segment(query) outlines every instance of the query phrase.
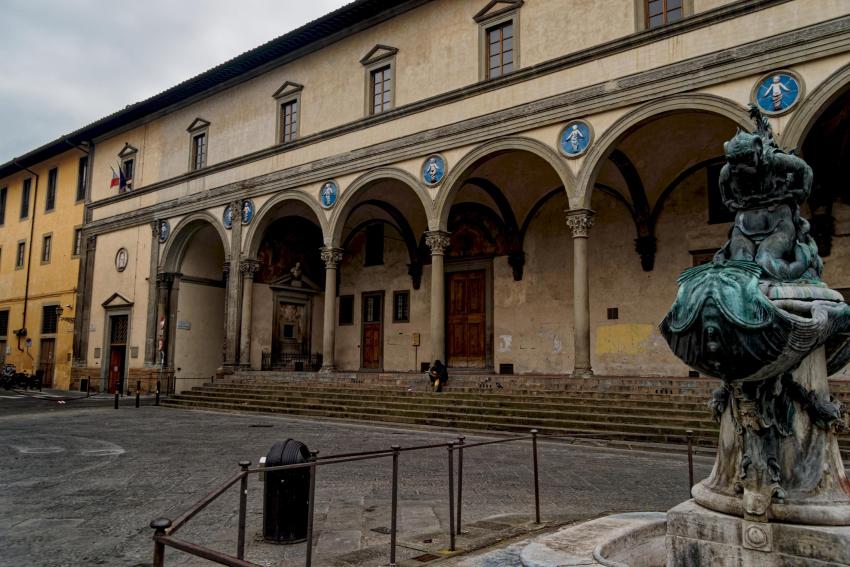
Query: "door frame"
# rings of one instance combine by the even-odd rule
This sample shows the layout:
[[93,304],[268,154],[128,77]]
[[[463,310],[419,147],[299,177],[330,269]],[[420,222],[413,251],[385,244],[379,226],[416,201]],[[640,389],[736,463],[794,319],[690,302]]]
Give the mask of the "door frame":
[[132,306],[123,305],[119,307],[104,307],[104,319],[103,346],[101,358],[101,392],[107,391],[109,383],[109,359],[111,355],[112,337],[111,317],[126,315],[128,321],[127,338],[127,342],[125,346],[123,372],[123,383],[126,387],[129,371],[129,362],[130,345],[132,341]]
[[447,256],[444,267],[444,287],[446,291],[444,299],[444,335],[445,339],[444,352],[448,353],[449,332],[448,327],[450,300],[450,292],[448,284],[449,275],[453,273],[471,271],[485,271],[485,367],[481,369],[460,368],[456,371],[463,372],[467,371],[492,373],[494,369],[494,310],[493,287],[493,258],[449,260]]
[[303,305],[305,317],[304,339],[306,340],[307,350],[307,355],[312,355],[313,351],[313,342],[312,338],[313,328],[312,322],[313,314],[313,300],[315,293],[308,289],[301,291],[294,291],[285,289],[281,289],[272,287],[272,333],[271,352],[273,364],[275,360],[275,354],[280,355],[279,349],[280,333],[278,317],[279,313],[279,305],[281,302],[286,303]]
[[[360,327],[360,371],[365,372],[383,372],[384,364],[384,341],[386,317],[386,290],[369,291],[361,292]],[[364,312],[366,303],[364,299],[368,296],[381,296],[380,341],[380,350],[378,368],[364,368],[363,364],[365,329],[365,321]]]

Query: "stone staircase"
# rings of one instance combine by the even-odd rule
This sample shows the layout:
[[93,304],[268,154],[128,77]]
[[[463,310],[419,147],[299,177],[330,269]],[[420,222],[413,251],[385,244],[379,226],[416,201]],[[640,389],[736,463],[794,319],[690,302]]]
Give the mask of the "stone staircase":
[[[588,436],[614,445],[641,446],[681,450],[686,440],[686,430],[693,430],[697,448],[713,448],[716,444],[718,429],[706,405],[717,382],[705,379],[675,378],[596,377],[581,380],[560,376],[453,375],[446,390],[441,393],[431,392],[422,374],[393,374],[337,373],[329,376],[315,373],[280,374],[253,372],[233,375],[170,397],[162,405],[187,409],[263,412],[322,418],[331,418],[450,428],[465,431],[483,430],[509,432],[525,432],[536,427],[543,435]],[[850,405],[850,382],[836,381],[832,383],[833,394]],[[850,462],[850,433],[840,437],[841,454]]]

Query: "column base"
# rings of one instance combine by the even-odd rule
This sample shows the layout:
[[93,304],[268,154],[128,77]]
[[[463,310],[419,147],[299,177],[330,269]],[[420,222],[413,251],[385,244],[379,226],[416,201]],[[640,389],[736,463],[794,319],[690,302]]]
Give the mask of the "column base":
[[581,368],[577,368],[569,375],[573,378],[590,378],[594,376],[593,370],[589,368],[579,369]]

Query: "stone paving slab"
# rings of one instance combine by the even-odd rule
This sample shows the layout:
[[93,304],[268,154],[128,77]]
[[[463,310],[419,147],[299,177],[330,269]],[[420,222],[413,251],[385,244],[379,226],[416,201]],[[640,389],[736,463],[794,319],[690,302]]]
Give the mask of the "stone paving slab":
[[[136,567],[150,564],[152,551],[150,520],[158,516],[176,518],[237,470],[236,462],[246,458],[256,462],[276,441],[294,437],[325,455],[454,440],[458,433],[258,415],[226,414],[124,405],[118,410],[98,402],[76,401],[61,405],[49,400],[2,400],[0,408],[0,567],[102,565]],[[685,456],[622,451],[540,442],[540,479],[543,520],[555,524],[627,510],[666,510],[687,498],[687,462]],[[386,460],[327,466],[317,474],[315,565],[380,565],[388,563],[389,535],[372,529],[390,526],[390,461]],[[515,443],[467,450],[464,465],[464,528],[469,534],[458,539],[461,549],[473,549],[525,531],[533,511],[530,443]],[[400,560],[428,553],[443,556],[448,548],[447,449],[439,449],[404,453],[400,461]],[[235,553],[238,492],[232,489],[178,532],[181,538],[230,553]],[[287,567],[303,564],[305,545],[281,546],[258,541],[262,526],[262,485],[253,477],[249,485],[248,530],[248,559],[263,565]],[[166,565],[209,565],[169,549]],[[697,474],[700,479],[710,472],[711,460],[697,459]],[[467,435],[467,442],[489,439],[481,435]]]

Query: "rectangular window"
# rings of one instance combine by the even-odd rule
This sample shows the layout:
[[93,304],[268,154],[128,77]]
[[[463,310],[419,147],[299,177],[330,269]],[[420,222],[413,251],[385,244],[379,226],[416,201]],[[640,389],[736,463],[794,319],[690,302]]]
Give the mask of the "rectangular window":
[[78,228],[74,230],[74,238],[72,252],[72,256],[78,256],[81,254],[82,242],[82,229]]
[[17,246],[16,261],[16,265],[15,263],[16,268],[21,268],[24,266],[25,258],[25,251],[26,243],[23,241],[19,242]]
[[52,246],[52,235],[44,235],[43,238],[41,258],[41,263],[48,263],[50,262]]
[[365,249],[364,266],[384,265],[384,224],[380,223],[367,226],[365,232]]
[[122,169],[124,174],[126,186],[124,189],[126,191],[132,189],[132,182],[134,174],[134,159],[130,158],[123,161],[122,165]]
[[0,312],[0,337],[5,337],[8,335],[9,313],[8,309]]
[[683,13],[682,0],[645,0],[646,27],[649,29],[659,27],[682,19]]
[[57,182],[58,170],[55,168],[49,170],[48,175],[47,188],[45,200],[45,211],[51,211],[55,209],[56,190]]
[[280,142],[283,143],[295,140],[297,136],[298,114],[298,99],[286,102],[281,105],[281,122],[280,127],[281,137]]
[[513,21],[510,20],[492,28],[488,28],[486,33],[487,39],[487,78],[495,78],[511,72],[513,69],[514,57],[514,28]]
[[77,202],[85,200],[86,186],[86,182],[88,174],[88,156],[84,156],[79,159],[78,176],[76,195],[75,199]]
[[55,334],[57,331],[58,318],[57,305],[47,305],[42,307],[42,317],[41,334]]
[[205,167],[207,154],[207,138],[206,133],[202,133],[192,136],[192,169],[195,170]]
[[23,181],[21,201],[20,216],[21,219],[26,219],[29,215],[29,206],[30,194],[32,182],[32,178],[28,178]]
[[406,291],[395,291],[393,295],[393,323],[406,323],[410,322],[410,292],[405,290]]
[[354,295],[343,295],[339,297],[339,326],[353,325],[354,305]]
[[0,189],[0,225],[5,224],[6,203],[7,199],[7,189],[8,188],[4,187]]
[[371,72],[371,88],[372,114],[378,114],[392,108],[391,66],[387,65]]
[[617,307],[612,307],[614,308],[607,308],[607,319],[610,320],[618,320],[619,318],[619,311]]

